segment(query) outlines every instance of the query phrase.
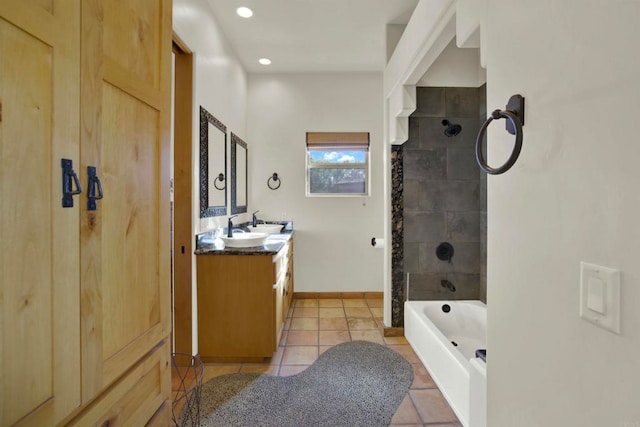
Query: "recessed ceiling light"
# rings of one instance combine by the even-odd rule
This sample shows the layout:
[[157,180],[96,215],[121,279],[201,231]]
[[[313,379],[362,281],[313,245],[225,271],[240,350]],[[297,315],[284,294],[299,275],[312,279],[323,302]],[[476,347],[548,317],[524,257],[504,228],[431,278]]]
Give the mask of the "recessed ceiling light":
[[267,58],[261,58],[257,61],[261,64],[264,65],[269,65],[271,64],[271,60]]
[[236,12],[237,12],[238,15],[244,18],[249,18],[253,16],[253,12],[250,8],[242,6],[243,7],[239,7]]

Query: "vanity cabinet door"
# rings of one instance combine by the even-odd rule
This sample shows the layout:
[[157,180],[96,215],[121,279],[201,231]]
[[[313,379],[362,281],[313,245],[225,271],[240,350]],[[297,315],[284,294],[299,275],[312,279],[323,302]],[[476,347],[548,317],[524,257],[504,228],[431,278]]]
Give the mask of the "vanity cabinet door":
[[16,424],[46,426],[58,424],[80,404],[80,312],[78,303],[79,289],[79,219],[81,196],[74,196],[74,207],[62,208],[62,158],[72,160],[76,173],[80,173],[79,120],[80,0],[1,0],[0,6],[0,326],[0,425],[6,426]]

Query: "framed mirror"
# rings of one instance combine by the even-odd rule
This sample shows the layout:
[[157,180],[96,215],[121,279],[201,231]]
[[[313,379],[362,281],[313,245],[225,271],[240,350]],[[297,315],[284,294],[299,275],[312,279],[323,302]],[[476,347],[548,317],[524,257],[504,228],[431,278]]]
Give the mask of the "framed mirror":
[[247,212],[248,177],[247,173],[248,169],[248,151],[246,143],[231,131],[231,214],[243,213]]
[[227,152],[226,145],[227,139],[226,126],[213,116],[201,106],[200,111],[200,218],[227,215],[227,193],[226,189],[227,179]]

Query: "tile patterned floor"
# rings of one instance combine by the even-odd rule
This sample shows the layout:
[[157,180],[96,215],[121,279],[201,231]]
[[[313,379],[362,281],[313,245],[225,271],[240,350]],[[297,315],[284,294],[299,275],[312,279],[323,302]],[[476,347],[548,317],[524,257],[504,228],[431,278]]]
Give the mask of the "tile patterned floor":
[[294,303],[285,324],[278,350],[273,357],[262,363],[206,364],[203,381],[206,381],[216,376],[236,372],[251,372],[282,376],[294,375],[304,370],[317,359],[318,355],[334,345],[353,340],[366,340],[385,345],[401,354],[405,359],[411,363],[414,371],[414,380],[410,390],[393,417],[391,426],[462,427],[455,415],[426,370],[404,337],[384,337],[381,331],[382,323],[382,299],[297,299]]

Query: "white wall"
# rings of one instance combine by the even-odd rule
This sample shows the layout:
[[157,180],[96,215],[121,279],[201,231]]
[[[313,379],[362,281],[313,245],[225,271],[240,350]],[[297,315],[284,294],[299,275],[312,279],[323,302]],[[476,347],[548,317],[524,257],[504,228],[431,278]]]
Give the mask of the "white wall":
[[[194,70],[194,175],[194,234],[220,227],[225,227],[228,216],[199,219],[199,109],[201,105],[215,117],[227,126],[227,148],[229,157],[229,136],[231,131],[242,138],[246,138],[247,76],[212,12],[206,0],[173,0],[173,30],[186,44],[194,54],[195,63]],[[227,194],[228,213],[231,199]],[[230,167],[227,161],[227,175],[230,175]],[[244,218],[239,218],[235,221],[240,221]]]
[[[493,427],[530,426],[640,426],[640,199],[637,186],[640,181],[638,123],[640,111],[640,2],[629,0],[510,1],[489,0],[487,29],[487,109],[503,108],[510,95],[520,92],[526,99],[526,117],[522,155],[511,171],[488,179],[488,425]],[[620,269],[622,273],[622,335],[614,335],[578,318],[580,260]],[[513,141],[500,124],[489,127],[489,159],[496,164],[508,154]]]
[[479,49],[475,48],[457,48],[455,37],[430,67],[416,85],[422,87],[478,87],[485,83],[486,79],[486,72],[480,65],[480,58]]
[[[226,225],[226,216],[200,220],[199,215],[199,109],[200,105],[227,126],[228,132],[232,131],[242,137],[246,137],[246,116],[247,78],[245,72],[215,19],[206,0],[173,0],[173,30],[194,54],[193,159],[193,213],[194,235],[201,232]],[[196,283],[197,273],[194,255],[192,261],[193,280],[192,289],[193,323],[192,327],[193,339],[193,353],[197,355],[197,292]],[[195,243],[192,238],[190,254],[195,250]],[[227,162],[227,176],[231,174]],[[228,196],[228,207],[231,202]]]
[[[250,177],[249,200],[249,211],[260,210],[259,218],[270,220],[288,219],[294,221],[295,235],[295,292],[337,292],[382,291],[383,281],[383,251],[371,248],[370,241],[372,236],[381,236],[383,232],[382,93],[382,74],[362,74],[252,74],[249,79],[248,124],[248,149]],[[369,131],[371,140],[370,197],[326,198],[328,197],[305,197],[305,135],[306,131]],[[282,180],[281,189],[274,191],[267,189],[266,182],[273,172],[277,172]]]

